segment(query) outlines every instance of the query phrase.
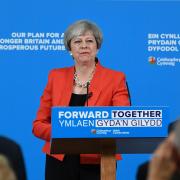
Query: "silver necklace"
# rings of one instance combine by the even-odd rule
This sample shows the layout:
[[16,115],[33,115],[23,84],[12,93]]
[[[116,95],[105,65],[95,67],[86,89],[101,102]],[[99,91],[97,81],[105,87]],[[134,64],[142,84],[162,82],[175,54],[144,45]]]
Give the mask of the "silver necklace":
[[84,82],[80,81],[80,79],[76,71],[74,73],[74,84],[79,87],[83,88],[87,88],[88,85],[90,85],[90,83],[93,77],[95,71],[96,65],[95,66],[87,81],[83,83]]

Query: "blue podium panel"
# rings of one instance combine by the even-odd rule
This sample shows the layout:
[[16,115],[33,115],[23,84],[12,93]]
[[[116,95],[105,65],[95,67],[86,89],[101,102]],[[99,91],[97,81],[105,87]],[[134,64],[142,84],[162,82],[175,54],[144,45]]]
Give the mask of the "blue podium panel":
[[52,138],[122,138],[159,137],[167,137],[167,127],[169,123],[168,108],[166,107],[109,107],[52,107]]

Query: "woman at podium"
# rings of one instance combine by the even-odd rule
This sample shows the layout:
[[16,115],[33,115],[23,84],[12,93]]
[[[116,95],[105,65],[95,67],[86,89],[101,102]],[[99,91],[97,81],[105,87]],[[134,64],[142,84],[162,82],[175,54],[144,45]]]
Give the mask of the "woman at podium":
[[[74,61],[74,66],[65,68],[55,69],[50,72],[48,77],[48,81],[40,101],[40,106],[38,110],[36,118],[33,122],[33,134],[39,138],[45,140],[45,144],[42,151],[47,154],[46,155],[45,179],[48,180],[92,180],[100,180],[100,155],[96,154],[65,155],[63,154],[54,155],[50,154],[51,124],[51,107],[56,106],[130,106],[128,91],[126,85],[125,75],[121,72],[116,71],[103,67],[97,57],[97,54],[101,47],[103,38],[102,33],[98,26],[92,22],[85,20],[80,20],[69,26],[65,32],[64,37],[64,44]],[[117,159],[122,158],[117,155]]]

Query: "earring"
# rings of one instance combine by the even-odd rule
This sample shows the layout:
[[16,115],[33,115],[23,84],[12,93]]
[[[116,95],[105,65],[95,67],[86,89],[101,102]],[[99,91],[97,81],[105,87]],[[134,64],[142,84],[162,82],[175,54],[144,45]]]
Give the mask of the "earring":
[[70,51],[70,56],[72,56],[72,53]]

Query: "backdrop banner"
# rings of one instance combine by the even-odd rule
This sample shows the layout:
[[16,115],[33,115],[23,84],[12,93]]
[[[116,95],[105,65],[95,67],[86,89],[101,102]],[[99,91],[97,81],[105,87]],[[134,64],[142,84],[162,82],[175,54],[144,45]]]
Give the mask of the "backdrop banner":
[[[101,29],[103,33],[103,43],[101,48],[98,53],[98,57],[102,65],[108,68],[123,72],[125,73],[130,94],[132,107],[160,107],[160,109],[156,108],[154,113],[160,112],[161,107],[168,107],[168,118],[163,117],[162,128],[159,119],[155,117],[156,121],[150,118],[147,122],[142,117],[142,121],[124,120],[124,126],[128,123],[128,127],[121,127],[124,133],[127,129],[130,133],[130,126],[139,126],[136,128],[138,135],[142,130],[147,135],[151,127],[143,128],[144,123],[149,123],[150,127],[154,122],[158,127],[152,129],[158,134],[160,129],[163,128],[162,135],[164,136],[169,123],[177,118],[180,114],[179,104],[180,100],[180,85],[179,81],[180,73],[180,25],[178,19],[180,16],[180,1],[156,0],[149,1],[145,0],[138,1],[136,0],[86,0],[86,2],[79,0],[43,0],[38,1],[34,0],[29,1],[19,0],[14,1],[10,0],[0,1],[0,20],[1,24],[0,33],[0,98],[1,102],[0,109],[1,121],[0,130],[0,134],[8,137],[16,141],[22,148],[25,160],[27,175],[29,180],[44,180],[45,156],[41,151],[44,141],[35,137],[32,133],[32,123],[36,116],[36,113],[39,106],[40,98],[46,85],[49,71],[55,68],[59,68],[71,66],[75,63],[69,53],[65,49],[63,41],[64,33],[67,27],[74,22],[81,19],[87,19],[96,23]],[[132,180],[136,179],[136,172],[139,165],[150,158],[151,154],[122,154],[123,160],[117,162],[117,180]],[[119,110],[113,115],[118,118],[108,122],[107,126],[111,126],[111,123],[122,126],[118,116],[123,114],[124,111],[118,113]],[[106,126],[106,121],[97,121],[95,126]],[[134,115],[130,109],[127,114]],[[105,127],[98,127],[98,129],[105,129]]]

